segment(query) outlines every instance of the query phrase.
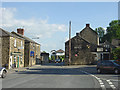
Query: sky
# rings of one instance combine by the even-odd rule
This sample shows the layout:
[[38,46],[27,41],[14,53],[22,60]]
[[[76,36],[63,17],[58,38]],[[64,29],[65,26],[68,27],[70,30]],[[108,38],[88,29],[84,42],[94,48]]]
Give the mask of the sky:
[[109,25],[109,23],[113,20],[117,20],[118,18],[118,3],[116,2],[4,2],[3,1],[2,6],[0,9],[2,10],[2,14],[0,14],[2,17],[2,19],[0,19],[0,22],[2,22],[2,26],[1,24],[0,27],[7,31],[11,32],[12,31],[17,31],[17,28],[24,28],[25,32],[24,35],[30,38],[34,38],[39,37],[39,39],[33,39],[34,40],[37,42],[41,44],[41,51],[44,51],[49,52],[52,50],[57,50],[61,49],[65,50],[65,42],[67,41],[69,36],[68,37],[69,31],[68,33],[69,25],[68,26],[70,20],[72,23],[72,34],[71,32],[72,37],[74,36],[84,28],[87,23],[89,23],[91,28],[94,29],[99,27],[103,27],[105,30]]

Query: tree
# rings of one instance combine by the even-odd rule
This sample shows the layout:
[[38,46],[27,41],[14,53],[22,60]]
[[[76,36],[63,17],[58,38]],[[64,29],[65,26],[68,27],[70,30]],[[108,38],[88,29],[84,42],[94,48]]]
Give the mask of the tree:
[[41,52],[44,53],[46,53],[46,51]]
[[105,29],[101,28],[103,27],[99,27],[94,30],[98,33],[100,40],[101,43],[102,41],[102,37],[103,37],[105,33]]
[[105,41],[106,40],[110,42],[113,40],[111,39],[120,39],[120,28],[119,21],[118,20],[114,20],[109,23],[109,28],[108,26],[106,31],[107,31],[106,35],[103,36],[102,40]]
[[116,48],[112,51],[113,54],[113,58],[116,59],[120,59],[120,47]]

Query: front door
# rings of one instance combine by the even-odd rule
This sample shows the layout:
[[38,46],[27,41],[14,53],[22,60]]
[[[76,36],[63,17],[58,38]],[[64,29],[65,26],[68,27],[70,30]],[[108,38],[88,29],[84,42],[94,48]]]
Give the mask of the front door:
[[12,67],[12,56],[10,56],[10,70]]
[[18,61],[17,68],[19,68],[19,55],[18,57]]

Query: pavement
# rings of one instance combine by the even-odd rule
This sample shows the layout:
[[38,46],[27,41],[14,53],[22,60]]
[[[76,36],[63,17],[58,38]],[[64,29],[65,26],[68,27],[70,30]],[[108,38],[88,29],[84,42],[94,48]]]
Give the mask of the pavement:
[[120,81],[119,77],[120,77],[119,75],[111,74],[106,74],[108,73],[102,74],[97,74],[96,67],[96,65],[80,65],[64,66],[60,64],[45,64],[43,65],[36,65],[25,70],[23,69],[19,69],[18,73],[17,71],[16,73],[14,69],[14,72],[8,73],[7,77],[6,78],[2,80],[2,87],[5,88],[71,88],[90,89],[94,90],[98,88],[98,89],[100,88],[102,90],[119,90]]
[[23,71],[25,71],[31,68],[35,68],[41,65],[34,65],[30,67],[24,67],[11,69],[7,69],[9,75],[9,73],[11,73]]

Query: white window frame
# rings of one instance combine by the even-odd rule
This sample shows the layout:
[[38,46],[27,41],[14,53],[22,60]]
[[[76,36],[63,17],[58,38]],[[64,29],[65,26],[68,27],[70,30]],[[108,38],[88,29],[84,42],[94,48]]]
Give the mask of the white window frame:
[[23,42],[21,40],[21,48],[23,46]]
[[16,62],[16,56],[14,56],[14,62]]
[[[21,55],[20,60],[20,64],[22,64],[23,64],[23,59]],[[21,62],[22,62],[22,63],[21,63]]]
[[16,38],[14,41],[14,47],[16,47]]

